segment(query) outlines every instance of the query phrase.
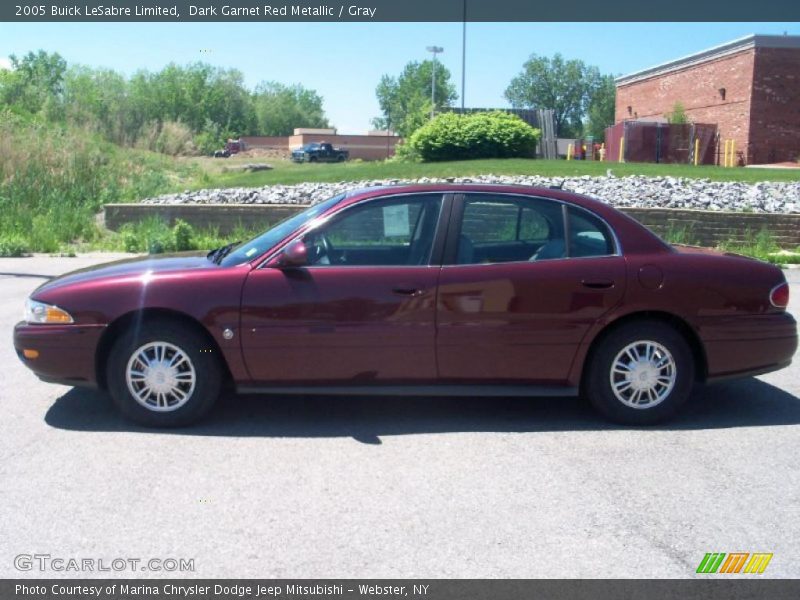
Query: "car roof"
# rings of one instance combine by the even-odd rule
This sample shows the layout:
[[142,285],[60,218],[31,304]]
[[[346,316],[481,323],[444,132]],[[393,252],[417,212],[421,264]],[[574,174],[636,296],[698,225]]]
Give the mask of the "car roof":
[[603,213],[608,209],[613,210],[608,204],[598,199],[553,187],[545,187],[520,184],[501,184],[462,182],[441,183],[425,183],[407,184],[403,183],[379,185],[357,188],[347,192],[346,203],[358,201],[375,196],[382,196],[391,194],[424,193],[434,192],[443,193],[483,193],[514,194],[555,199],[587,208]]

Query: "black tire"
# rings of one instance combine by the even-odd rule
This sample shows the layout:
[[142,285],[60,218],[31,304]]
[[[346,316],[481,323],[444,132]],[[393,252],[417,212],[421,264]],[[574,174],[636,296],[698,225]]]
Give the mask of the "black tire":
[[[643,320],[628,323],[609,333],[591,353],[582,390],[595,408],[612,421],[625,424],[642,425],[654,424],[670,418],[688,398],[692,390],[695,376],[694,360],[691,349],[685,338],[674,328],[664,323]],[[617,371],[612,375],[612,366],[625,348],[637,343],[653,342],[668,352],[672,360],[674,378],[668,374],[668,366],[662,367],[662,371],[655,370],[656,377],[663,376],[663,381],[674,380],[670,390],[667,384],[658,384],[652,388],[652,396],[647,392],[637,392],[648,396],[640,402],[641,408],[634,408],[618,397],[612,386],[612,376],[623,398],[630,393],[634,398],[626,398],[629,403],[636,398],[637,391],[631,382],[634,378],[624,370]],[[636,373],[639,378],[652,378],[654,370],[650,369],[647,373]],[[661,358],[650,364],[660,364],[663,358],[669,363],[668,356],[661,354],[655,354]],[[641,352],[645,346],[634,346],[633,352]],[[629,356],[623,355],[620,360],[633,362]],[[638,385],[648,385],[644,382]]]
[[[114,402],[125,417],[139,424],[150,427],[181,427],[197,422],[207,413],[219,396],[223,377],[223,373],[219,358],[204,336],[199,332],[182,324],[167,320],[145,321],[138,330],[134,326],[118,339],[112,348],[107,364],[107,374],[108,388]],[[149,408],[135,398],[128,385],[126,374],[129,362],[137,351],[146,345],[162,342],[180,350],[190,360],[182,368],[194,371],[194,385],[186,400],[175,400],[177,407],[159,412],[156,408]],[[181,383],[184,389],[189,385]],[[145,385],[135,383],[131,385]]]

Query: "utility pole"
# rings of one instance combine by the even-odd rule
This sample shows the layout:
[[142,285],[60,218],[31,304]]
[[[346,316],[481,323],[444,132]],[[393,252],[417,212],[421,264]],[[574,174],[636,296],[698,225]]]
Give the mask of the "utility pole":
[[433,54],[432,76],[431,93],[431,99],[432,103],[431,112],[431,120],[435,117],[436,104],[435,103],[435,89],[436,73],[437,55],[445,50],[443,47],[433,46],[429,46],[425,49]]
[[461,93],[461,110],[463,115],[465,111],[465,76],[466,54],[466,36],[467,14],[467,0],[463,0],[463,14],[462,37],[462,70]]

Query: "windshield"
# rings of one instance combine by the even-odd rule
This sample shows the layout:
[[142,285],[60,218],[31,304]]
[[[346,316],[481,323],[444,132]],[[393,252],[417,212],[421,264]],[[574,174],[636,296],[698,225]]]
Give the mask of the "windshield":
[[315,150],[319,148],[319,144],[317,143],[312,143],[304,146],[302,149],[306,151]]
[[322,214],[345,198],[346,194],[340,194],[329,199],[314,205],[304,211],[286,219],[255,238],[243,243],[230,252],[221,262],[221,266],[234,266],[254,259],[261,255],[287,237],[294,231],[301,227],[314,218]]

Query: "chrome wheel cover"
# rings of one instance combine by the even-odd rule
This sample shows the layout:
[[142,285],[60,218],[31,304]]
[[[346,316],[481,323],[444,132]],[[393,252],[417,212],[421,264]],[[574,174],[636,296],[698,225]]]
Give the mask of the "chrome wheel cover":
[[611,388],[616,398],[624,405],[636,409],[649,409],[661,403],[669,396],[675,385],[677,377],[677,370],[674,358],[667,348],[657,342],[649,340],[639,340],[625,346],[613,359],[609,376]]
[[133,352],[127,364],[125,375],[128,389],[136,401],[148,410],[156,412],[168,412],[176,410],[188,402],[194,391],[197,378],[195,368],[187,353],[177,346],[166,342],[152,342],[142,346]]

